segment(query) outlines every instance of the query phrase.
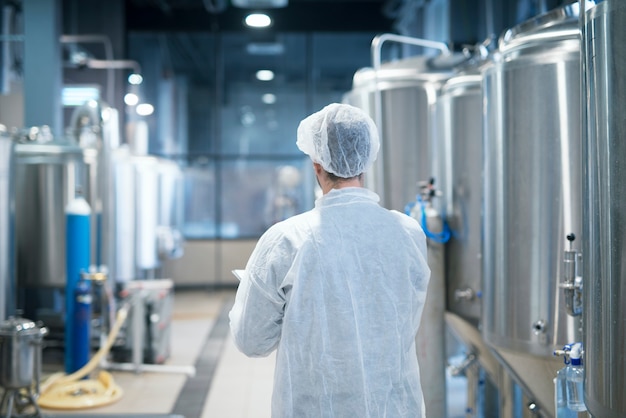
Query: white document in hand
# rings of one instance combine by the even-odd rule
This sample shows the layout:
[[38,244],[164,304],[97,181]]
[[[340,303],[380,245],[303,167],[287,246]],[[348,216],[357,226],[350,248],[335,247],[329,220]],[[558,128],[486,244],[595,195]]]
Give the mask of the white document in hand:
[[232,270],[232,272],[239,281],[243,280],[242,279],[245,275],[245,270],[241,269],[234,269],[236,270]]

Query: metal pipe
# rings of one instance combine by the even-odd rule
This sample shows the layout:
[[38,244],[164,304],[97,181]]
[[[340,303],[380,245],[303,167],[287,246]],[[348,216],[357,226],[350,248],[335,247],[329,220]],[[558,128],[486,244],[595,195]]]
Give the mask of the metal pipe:
[[135,73],[141,73],[141,69],[140,65],[137,61],[131,60],[109,60],[87,59],[84,64],[89,68],[96,69],[133,69]]
[[[84,34],[80,35],[61,35],[60,40],[62,44],[96,43],[103,44],[106,60],[114,60],[114,55],[112,43],[108,36],[96,34]],[[107,70],[107,100],[111,106],[113,105],[114,87],[115,81],[112,69]]]
[[442,42],[426,40],[424,39],[392,34],[387,33],[385,34],[378,35],[372,40],[371,47],[373,69],[377,70],[380,68],[381,62],[381,49],[384,42],[390,41],[417,46],[419,46],[441,50],[445,54],[450,54],[450,50],[446,44]]

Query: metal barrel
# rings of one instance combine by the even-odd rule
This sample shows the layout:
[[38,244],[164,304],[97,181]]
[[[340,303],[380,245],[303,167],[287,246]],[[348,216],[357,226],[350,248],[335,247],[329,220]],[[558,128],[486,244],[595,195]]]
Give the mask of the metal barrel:
[[473,71],[463,74],[459,74],[447,81],[443,87],[441,96],[437,103],[437,119],[439,123],[439,143],[443,144],[442,158],[445,169],[444,183],[439,185],[444,194],[445,210],[445,218],[452,231],[451,237],[446,246],[446,302],[447,310],[478,326],[481,309],[480,296],[482,289],[481,258],[482,156],[482,78],[479,73]]
[[75,189],[80,188],[92,207],[94,194],[90,181],[95,178],[93,171],[96,166],[97,151],[93,149],[82,149],[73,144],[50,142],[48,143],[18,143],[15,148],[15,191],[15,223],[17,262],[16,273],[19,288],[52,288],[63,289],[66,283],[65,208],[74,196]]
[[559,287],[563,273],[563,255],[567,245],[566,235],[573,233],[581,238],[581,212],[580,207],[582,188],[580,117],[580,38],[578,26],[578,4],[561,7],[505,31],[500,38],[492,63],[483,68],[484,126],[485,152],[484,156],[483,269],[484,284],[482,317],[484,338],[548,417],[554,415],[554,390],[553,379],[562,365],[553,354],[554,350],[581,339],[579,319],[567,315],[563,293]]
[[626,50],[623,45],[626,40],[626,1],[607,1],[600,2],[581,2],[581,7],[586,9],[582,23],[583,42],[584,98],[587,105],[583,109],[583,168],[585,172],[583,210],[584,239],[583,244],[583,296],[584,336],[585,404],[593,417],[614,418],[626,416],[626,357],[626,210],[626,119]]

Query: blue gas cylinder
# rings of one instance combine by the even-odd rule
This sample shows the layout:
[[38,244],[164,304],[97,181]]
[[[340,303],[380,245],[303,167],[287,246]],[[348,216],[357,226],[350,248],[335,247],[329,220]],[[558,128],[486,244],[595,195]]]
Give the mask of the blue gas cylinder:
[[72,350],[73,354],[72,363],[72,367],[73,371],[79,370],[88,363],[90,356],[91,316],[92,318],[92,298],[90,281],[86,280],[80,280],[75,287],[74,295],[75,299],[73,325],[73,346]]
[[66,277],[65,300],[66,304],[65,321],[65,371],[69,374],[75,371],[74,366],[74,354],[73,350],[75,346],[74,335],[75,299],[75,290],[83,272],[87,272],[90,264],[91,216],[91,208],[82,196],[76,196],[66,207]]

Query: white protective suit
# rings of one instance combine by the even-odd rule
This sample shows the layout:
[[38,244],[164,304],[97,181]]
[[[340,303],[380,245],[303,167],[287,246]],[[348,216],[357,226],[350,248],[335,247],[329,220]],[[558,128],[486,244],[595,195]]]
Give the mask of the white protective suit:
[[386,210],[378,204],[379,196],[365,188],[352,187],[332,190],[317,200],[314,209],[274,225],[262,236],[249,260],[230,315],[230,326],[237,347],[248,356],[265,356],[277,348],[277,354],[272,409],[272,417],[347,417],[354,418],[377,417],[421,417],[424,411],[415,343],[415,338],[423,309],[430,272],[427,262],[425,235],[416,220],[399,212]]

